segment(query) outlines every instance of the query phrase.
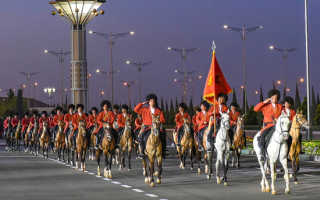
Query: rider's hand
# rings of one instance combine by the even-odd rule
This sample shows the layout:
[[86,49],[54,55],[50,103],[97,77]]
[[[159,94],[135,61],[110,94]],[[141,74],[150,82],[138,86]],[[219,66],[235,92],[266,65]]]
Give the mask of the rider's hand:
[[146,101],[142,103],[143,105],[148,104],[148,101]]
[[262,102],[266,104],[267,103],[271,102],[271,98],[269,98],[264,101]]

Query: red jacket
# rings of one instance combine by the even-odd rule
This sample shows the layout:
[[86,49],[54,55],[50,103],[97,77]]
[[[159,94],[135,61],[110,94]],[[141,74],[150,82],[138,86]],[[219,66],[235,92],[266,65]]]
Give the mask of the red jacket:
[[73,131],[77,130],[79,125],[80,120],[81,121],[85,121],[85,123],[87,123],[87,119],[88,121],[86,114],[82,113],[81,117],[79,114],[80,113],[77,113],[73,115],[72,118],[72,124],[74,128]]
[[210,113],[208,112],[205,113],[205,115],[202,111],[200,112],[199,112],[196,118],[196,121],[198,126],[198,130],[200,130],[208,126],[209,124],[210,117]]
[[8,118],[6,118],[3,123],[3,126],[6,130],[9,126],[9,122],[10,123]]
[[209,115],[214,115],[215,112],[216,114],[216,118],[220,118],[220,112],[224,113],[228,112],[228,107],[224,104],[221,105],[221,106],[217,104],[216,103],[214,107],[214,105],[211,106],[208,112],[211,114]]
[[17,118],[13,118],[11,121],[11,124],[14,129],[18,124],[19,122],[19,119],[16,117]]
[[115,119],[114,113],[111,111],[109,111],[105,112],[103,111],[99,113],[97,117],[97,121],[99,125],[99,127],[96,131],[95,133],[96,133],[103,127],[103,123],[109,123],[110,127],[112,127]]
[[63,123],[64,121],[64,115],[63,114],[57,115],[59,114],[56,114],[53,119],[53,125],[55,126],[59,125],[57,124],[62,121]]
[[30,119],[29,118],[25,118],[25,117],[21,120],[22,122],[21,121],[22,125],[22,132],[23,132],[28,128],[30,121]]
[[49,124],[49,128],[53,128],[55,125],[54,121],[54,117],[49,117],[48,120]]
[[176,114],[175,118],[176,128],[179,129],[184,125],[184,119],[187,119],[189,123],[191,123],[191,119],[188,113],[186,113],[186,112],[182,115],[180,112]]
[[[153,125],[152,124],[152,114],[149,106],[143,107],[143,103],[139,103],[134,109],[135,110],[133,111],[142,116],[142,120],[144,125],[149,126]],[[158,108],[155,108],[154,116],[160,116],[160,121],[161,123],[165,123],[165,120],[163,112]]]
[[35,121],[36,121],[35,117],[32,116],[29,121],[30,125],[31,123],[31,128],[34,128]]
[[198,131],[197,117],[197,114],[196,114],[192,117],[192,121],[194,132],[197,133]]
[[296,114],[295,110],[291,109],[290,110],[288,114],[287,111],[284,106],[283,108],[283,112],[288,115],[289,115],[289,118],[291,122]]
[[72,118],[73,114],[68,113],[64,115],[64,121],[65,125],[64,132],[66,132],[66,131],[69,127],[70,124],[72,124]]
[[267,128],[271,127],[275,125],[274,123],[277,118],[281,115],[282,109],[282,105],[280,104],[276,104],[274,108],[271,103],[267,103],[261,102],[254,107],[254,111],[257,112],[262,112],[262,113],[264,117],[263,121],[265,125],[263,129],[263,130]]
[[38,133],[41,133],[43,126],[43,122],[47,122],[49,126],[49,118],[47,117],[40,117],[39,120],[39,128]]
[[88,119],[87,128],[91,128],[93,126],[97,123],[97,115],[95,115],[95,116],[91,114],[91,115],[88,116]]
[[230,120],[230,125],[232,126],[236,126],[237,124],[238,119],[240,115],[240,112],[236,111],[234,113],[231,111],[229,112]]
[[135,130],[137,130],[141,128],[142,124],[142,119],[136,118],[135,121]]

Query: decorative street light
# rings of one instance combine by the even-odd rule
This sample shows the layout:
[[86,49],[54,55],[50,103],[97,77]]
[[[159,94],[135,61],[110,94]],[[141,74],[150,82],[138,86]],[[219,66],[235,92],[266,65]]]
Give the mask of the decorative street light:
[[[24,75],[26,78],[27,83],[26,84],[30,86],[31,86],[31,78],[36,75],[40,73],[38,72],[20,72],[20,74]],[[24,89],[27,87],[23,88]]]
[[284,88],[288,87],[287,86],[287,79],[286,75],[287,65],[288,54],[297,50],[294,48],[279,48],[273,45],[271,45],[270,44],[269,49],[273,51],[274,50],[275,50],[281,53],[282,54],[283,64],[283,74],[284,84]]
[[[246,67],[246,49],[245,42],[247,37],[247,33],[256,31],[264,28],[262,27],[264,26],[260,26],[246,27],[246,25],[244,25],[241,27],[233,27],[226,25],[224,25],[223,28],[224,29],[228,31],[238,32],[241,34],[241,38],[243,42],[242,54],[243,76],[243,85],[246,92],[247,88],[247,84]],[[245,101],[247,101],[247,95],[245,91],[244,93],[245,97],[244,98]],[[247,113],[247,109],[245,105],[245,114]],[[248,102],[244,102],[246,106],[247,103]]]
[[151,64],[152,62],[153,61],[141,62],[136,62],[128,60],[126,62],[127,65],[131,65],[137,68],[138,72],[139,90],[139,101],[142,100],[142,80],[141,76],[142,68],[146,66]]
[[114,81],[113,76],[114,72],[113,67],[113,47],[115,43],[115,40],[119,38],[131,35],[132,36],[136,33],[132,31],[128,32],[114,33],[105,33],[95,32],[91,30],[89,30],[89,34],[95,34],[104,38],[108,40],[109,47],[110,51],[110,65],[111,83],[111,100],[113,104],[114,102]]
[[71,53],[72,57],[71,63],[72,65],[71,69],[72,73],[71,77],[72,79],[72,104],[83,104],[87,107],[87,69],[86,46],[86,25],[96,16],[105,14],[103,10],[98,11],[98,9],[106,0],[56,0],[49,3],[56,9],[56,11],[52,11],[52,15],[56,15],[57,13],[61,16],[69,20],[72,24],[72,49]]
[[[174,82],[180,82],[182,84],[183,90],[187,90],[182,93],[186,94],[188,93],[188,89],[191,89],[191,97],[193,97],[193,93],[194,91],[193,86],[196,85],[191,83],[196,80],[200,80],[204,77],[196,71],[185,71],[185,72],[178,70],[180,69],[175,69],[174,72],[180,74],[182,74],[184,77],[183,81],[178,80],[180,79],[174,78]],[[189,85],[191,85],[191,88],[188,88]]]
[[167,51],[174,51],[179,53],[181,57],[182,61],[182,68],[184,76],[183,91],[183,102],[186,102],[187,98],[187,80],[188,76],[185,64],[187,57],[187,56],[189,53],[197,51],[200,48],[174,48],[169,46],[167,49],[169,50]]
[[53,95],[56,91],[56,89],[51,87],[48,87],[43,89],[44,93],[48,94],[49,102],[49,106],[52,105],[52,97]]
[[53,51],[45,49],[44,52],[46,54],[50,54],[58,58],[58,62],[60,66],[60,78],[59,82],[61,82],[57,85],[60,85],[59,90],[61,105],[63,105],[64,97],[64,73],[65,75],[64,68],[63,64],[64,66],[65,57],[71,54],[71,52],[69,51],[65,51],[62,49],[57,51]]
[[130,108],[131,106],[131,89],[132,85],[136,82],[134,81],[122,81],[123,85],[123,86],[128,88],[128,102]]

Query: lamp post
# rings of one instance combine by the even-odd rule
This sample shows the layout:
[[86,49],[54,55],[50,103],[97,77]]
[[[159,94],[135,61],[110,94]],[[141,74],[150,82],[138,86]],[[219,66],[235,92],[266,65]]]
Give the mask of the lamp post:
[[44,52],[46,54],[50,54],[58,58],[58,62],[60,66],[60,76],[59,85],[58,83],[59,87],[60,85],[58,93],[60,94],[60,97],[61,105],[63,105],[64,97],[64,66],[65,57],[71,54],[71,52],[69,51],[65,51],[62,49],[61,49],[57,51],[53,51],[45,49]]
[[269,48],[271,51],[275,50],[281,53],[283,61],[283,74],[284,86],[285,90],[287,86],[287,76],[286,78],[287,64],[288,54],[295,51],[297,49],[293,48],[279,48],[274,45],[270,45]]
[[49,102],[49,106],[52,106],[52,99],[53,95],[56,91],[56,89],[51,87],[48,87],[43,89],[44,93],[48,94]]
[[[204,77],[202,75],[195,71],[180,71],[179,69],[175,69],[174,72],[180,74],[184,76],[184,77],[183,81],[181,81],[176,78],[174,78],[174,82],[178,82],[182,83],[183,91],[183,93],[184,95],[188,93],[188,84],[189,82],[191,86],[191,95],[193,98],[193,85],[195,84],[191,84],[194,80],[200,80]],[[183,101],[186,101],[186,97],[185,100]]]
[[192,52],[194,52],[198,50],[198,48],[174,48],[169,46],[167,49],[169,50],[167,51],[174,51],[179,53],[181,57],[182,61],[182,68],[184,76],[183,93],[183,102],[186,102],[187,96],[187,72],[185,64],[187,57],[188,54]]
[[127,65],[131,65],[137,68],[139,75],[138,73],[139,78],[138,76],[139,86],[139,101],[143,100],[142,99],[142,85],[141,76],[142,68],[146,66],[151,64],[152,62],[153,61],[141,62],[136,62],[128,60],[126,62]]
[[[252,32],[259,30],[263,28],[263,26],[260,26],[246,27],[246,25],[244,25],[241,27],[232,27],[228,25],[224,25],[223,28],[228,31],[238,32],[240,33],[243,45],[242,52],[242,63],[243,69],[242,67],[243,73],[243,84],[245,92],[244,95],[244,101],[245,99],[244,105],[248,104],[247,103],[247,95],[246,93],[247,89],[247,85],[246,68],[246,47],[245,42],[247,37],[247,33]],[[247,109],[245,105],[245,114],[247,113]]]
[[72,26],[72,39],[71,62],[72,66],[71,69],[72,73],[71,77],[72,81],[71,87],[72,95],[72,104],[84,104],[87,109],[87,69],[86,46],[86,25],[96,16],[105,14],[103,10],[98,11],[98,9],[106,0],[56,0],[54,1],[50,1],[50,3],[57,11],[52,11],[52,15],[56,15],[57,13],[61,16],[67,19],[71,22]]
[[130,108],[131,106],[131,89],[132,85],[136,82],[132,81],[122,81],[123,85],[123,86],[128,88],[128,102]]
[[309,48],[309,37],[308,12],[308,0],[306,0],[304,1],[305,19],[305,47],[306,65],[306,77],[307,95],[307,119],[310,126],[309,125],[307,129],[308,135],[308,140],[311,140],[312,138],[312,133],[310,129],[311,124],[310,109],[310,80],[309,61],[310,57]]
[[26,77],[27,85],[31,86],[31,83],[30,83],[33,76],[37,75],[38,74],[40,73],[38,72],[20,72],[20,74],[24,75]]
[[131,36],[135,34],[136,33],[132,31],[128,32],[115,33],[109,32],[111,33],[105,33],[95,32],[91,30],[89,30],[89,34],[95,34],[104,38],[108,41],[110,53],[110,66],[111,84],[111,97],[112,105],[114,102],[114,81],[113,76],[114,72],[113,67],[113,47],[115,43],[115,40],[119,38],[131,35]]

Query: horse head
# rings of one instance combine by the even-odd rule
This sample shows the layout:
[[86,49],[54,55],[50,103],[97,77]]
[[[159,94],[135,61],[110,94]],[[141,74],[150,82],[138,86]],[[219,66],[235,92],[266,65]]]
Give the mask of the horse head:
[[299,110],[296,114],[293,120],[293,122],[292,126],[296,125],[298,127],[294,127],[300,129],[302,127],[303,127],[307,129],[309,128],[309,126],[308,122],[303,114],[301,110]]
[[78,129],[80,134],[81,132],[82,136],[85,136],[86,134],[86,122],[84,120],[80,120],[78,124]]
[[151,130],[152,130],[151,132],[155,135],[157,136],[159,134],[160,124],[161,126],[160,119],[160,115],[157,116],[152,114],[152,126]]
[[224,129],[229,130],[230,128],[230,117],[228,113],[224,113],[220,112],[221,117],[220,128],[226,128]]
[[111,131],[111,127],[109,123],[103,123],[103,129],[104,135],[107,139],[110,143],[112,139]]
[[125,127],[131,129],[132,127],[132,118],[130,116],[126,116],[125,119]]
[[282,113],[278,119],[277,118],[276,125],[276,132],[278,133],[279,141],[284,141],[288,139],[289,135],[290,125],[291,123],[289,118],[283,111]]
[[242,115],[238,117],[237,122],[237,127],[238,127],[242,128],[244,125],[244,123],[245,115]]

